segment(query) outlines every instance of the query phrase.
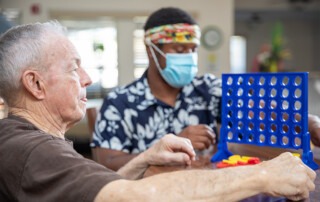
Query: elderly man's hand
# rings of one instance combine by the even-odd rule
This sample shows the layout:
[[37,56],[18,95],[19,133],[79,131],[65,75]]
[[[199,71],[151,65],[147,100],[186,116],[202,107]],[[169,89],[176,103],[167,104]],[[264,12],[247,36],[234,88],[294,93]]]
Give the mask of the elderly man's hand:
[[190,165],[191,161],[195,159],[195,153],[191,143],[189,139],[178,137],[174,135],[170,134],[169,134],[167,135],[166,135],[162,138],[154,145],[144,152],[143,153],[145,161],[150,165]]
[[320,147],[320,118],[318,116],[310,114],[308,114],[308,126],[311,138],[312,143],[316,146]]
[[261,190],[265,190],[265,192],[273,196],[284,196],[292,200],[300,200],[309,197],[309,192],[314,190],[315,186],[314,181],[316,177],[316,173],[302,162],[300,158],[293,156],[291,153],[287,152],[269,161],[263,162],[257,165],[261,173],[260,176],[265,183],[263,183],[265,187]]
[[203,150],[209,148],[211,144],[212,145],[215,144],[216,140],[216,135],[213,130],[209,126],[204,124],[199,124],[201,125],[192,125],[185,128],[178,136],[183,137],[190,139],[191,142],[193,147],[198,150]]

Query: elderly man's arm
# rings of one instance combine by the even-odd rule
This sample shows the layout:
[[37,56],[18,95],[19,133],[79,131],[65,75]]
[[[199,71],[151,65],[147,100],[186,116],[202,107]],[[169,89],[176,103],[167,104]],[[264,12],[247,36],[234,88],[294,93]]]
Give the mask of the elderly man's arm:
[[315,186],[313,182],[316,176],[315,172],[303,164],[300,159],[289,153],[284,153],[272,160],[255,165],[229,168],[216,170],[195,170],[171,172],[153,176],[136,181],[120,180],[112,182],[102,188],[96,197],[94,202],[113,201],[190,201],[194,200],[201,201],[236,201],[261,193],[265,193],[274,196],[284,196],[292,200],[300,200],[309,196],[309,191],[314,190]]
[[106,167],[115,171],[117,171],[131,160],[138,156],[140,154],[132,154],[121,151],[99,147],[96,147],[92,149],[95,154],[97,157],[96,161],[100,164],[104,165]]
[[195,154],[190,140],[185,138],[181,138],[174,135],[169,134],[160,139],[157,143],[147,150],[138,155],[138,156],[127,163],[126,165],[119,169],[117,173],[124,177],[128,179],[140,179],[143,175],[147,168],[151,165],[190,165],[191,161],[195,159]]

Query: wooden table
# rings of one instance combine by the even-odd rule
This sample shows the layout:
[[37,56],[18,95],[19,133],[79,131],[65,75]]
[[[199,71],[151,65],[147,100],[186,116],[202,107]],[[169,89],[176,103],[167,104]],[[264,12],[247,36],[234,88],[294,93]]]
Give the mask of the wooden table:
[[[197,157],[197,160],[193,162],[191,166],[152,166],[145,172],[144,177],[152,176],[153,175],[166,172],[170,172],[179,170],[198,169],[216,169],[215,164],[210,162],[211,154],[206,156],[201,156]],[[269,159],[275,157],[286,150],[281,149],[266,147],[261,147],[246,145],[237,145],[229,144],[229,150],[236,154],[250,156],[254,156],[258,157],[262,159]],[[246,202],[260,202],[258,201],[265,202],[276,202],[291,201],[287,199],[282,197],[281,198],[268,196],[264,194],[258,194],[260,195],[253,196],[241,201]],[[315,191],[311,192],[309,199],[303,201],[317,202],[320,201],[320,169],[316,171],[317,176],[315,181],[316,187]],[[315,159],[319,166],[320,164],[320,160]]]

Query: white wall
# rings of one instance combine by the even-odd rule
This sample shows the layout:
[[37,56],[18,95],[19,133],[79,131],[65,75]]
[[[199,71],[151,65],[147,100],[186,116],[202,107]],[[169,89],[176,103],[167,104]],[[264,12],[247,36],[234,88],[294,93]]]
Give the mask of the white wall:
[[[97,0],[44,0],[1,0],[1,8],[19,8],[22,13],[22,23],[27,23],[39,21],[42,22],[49,20],[52,13],[80,13],[84,14],[88,13],[92,14],[97,13],[108,16],[108,15],[131,16],[136,14],[147,15],[159,8],[167,6],[172,6],[179,7],[188,11],[195,15],[201,28],[211,25],[214,25],[220,28],[223,34],[224,41],[221,47],[214,51],[208,51],[203,48],[200,48],[199,53],[199,74],[203,74],[205,72],[213,73],[219,76],[223,72],[230,72],[229,57],[229,39],[233,32],[233,19],[234,15],[233,0],[200,0],[196,1],[166,0]],[[119,64],[120,78],[120,85],[125,84],[133,79],[133,64],[127,61],[133,61],[133,59],[129,57],[133,57],[132,53],[121,52],[124,56],[128,57],[124,62],[122,58]],[[30,6],[35,3],[39,3],[41,10],[40,15],[33,15],[30,11]],[[216,57],[215,64],[210,63],[208,58],[212,56]],[[119,28],[126,29],[125,22],[119,25]],[[128,27],[128,34],[133,28]],[[121,49],[123,50],[132,51],[132,49]]]

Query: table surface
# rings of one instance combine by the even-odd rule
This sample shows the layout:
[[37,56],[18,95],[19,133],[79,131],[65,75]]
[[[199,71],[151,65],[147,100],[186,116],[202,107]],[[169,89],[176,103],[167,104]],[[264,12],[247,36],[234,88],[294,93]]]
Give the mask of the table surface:
[[[211,155],[197,156],[197,160],[193,162],[191,166],[152,166],[145,172],[144,177],[152,176],[153,175],[166,172],[170,172],[179,170],[198,169],[216,169],[215,164],[210,162]],[[262,159],[270,159],[274,157],[287,150],[275,148],[267,147],[262,147],[247,145],[229,144],[228,149],[235,154],[250,156],[254,156],[258,157]],[[245,202],[249,202],[270,201],[270,202],[291,201],[284,198],[274,197],[268,196],[264,194],[260,194],[241,201]],[[315,191],[310,192],[310,198],[304,201],[317,202],[315,201],[320,201],[320,169],[316,170],[317,176],[315,181],[316,187]],[[320,159],[315,159],[316,162],[320,165]]]

